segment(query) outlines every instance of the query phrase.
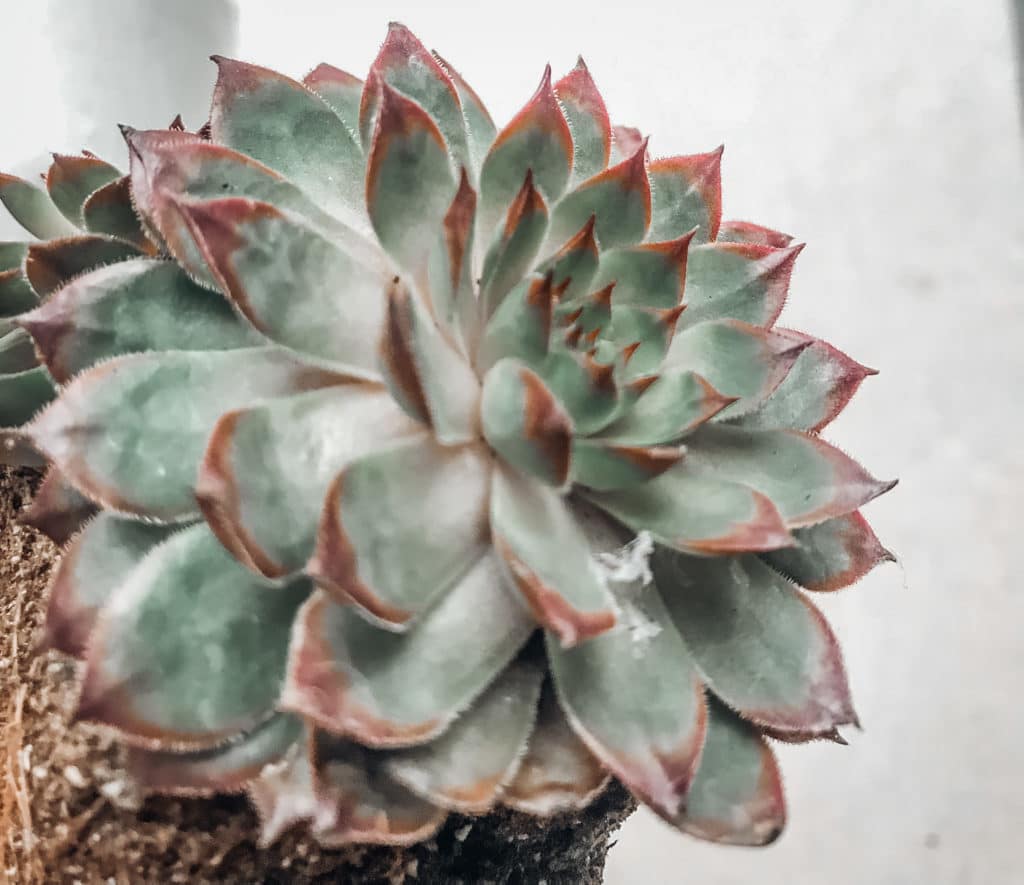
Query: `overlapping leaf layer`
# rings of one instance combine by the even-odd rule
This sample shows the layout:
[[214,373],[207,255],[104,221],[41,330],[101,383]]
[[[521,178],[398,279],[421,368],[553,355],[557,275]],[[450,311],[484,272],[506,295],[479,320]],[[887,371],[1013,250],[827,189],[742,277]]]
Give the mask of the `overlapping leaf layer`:
[[46,482],[26,518],[68,546],[51,588],[47,640],[84,663],[78,716],[115,727],[131,748],[130,767],[144,786],[170,792],[249,791],[270,838],[301,820],[324,842],[410,843],[432,833],[450,810],[479,813],[501,803],[542,816],[585,805],[613,775],[675,828],[712,841],[764,845],[782,830],[785,804],[769,737],[792,741],[834,737],[856,719],[836,639],[806,592],[844,588],[888,556],[858,509],[889,487],[818,436],[871,372],[823,341],[776,326],[799,247],[778,231],[721,219],[720,151],[651,160],[646,138],[612,123],[584,62],[556,82],[546,70],[534,95],[500,132],[463,77],[404,28],[394,24],[365,81],[325,64],[301,81],[222,57],[209,123],[198,131],[126,129],[128,173],[91,156],[56,156],[42,188],[9,176],[0,177],[0,199],[36,240],[0,245],[0,410],[5,461],[48,465]]

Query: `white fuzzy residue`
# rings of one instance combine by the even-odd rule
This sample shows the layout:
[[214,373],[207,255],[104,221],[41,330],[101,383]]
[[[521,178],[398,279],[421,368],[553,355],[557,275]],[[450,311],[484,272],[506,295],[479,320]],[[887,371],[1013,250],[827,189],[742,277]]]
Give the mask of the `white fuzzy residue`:
[[593,558],[595,571],[615,599],[619,628],[628,631],[634,643],[633,653],[636,658],[643,656],[651,640],[660,634],[662,627],[645,614],[639,598],[642,593],[653,581],[650,558],[654,551],[654,540],[648,531],[641,531],[635,538],[616,550],[597,553]]

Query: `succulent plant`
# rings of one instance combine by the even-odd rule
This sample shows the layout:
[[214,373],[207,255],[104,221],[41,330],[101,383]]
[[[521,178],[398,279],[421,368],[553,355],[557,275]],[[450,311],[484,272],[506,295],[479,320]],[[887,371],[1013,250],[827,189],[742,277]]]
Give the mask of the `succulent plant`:
[[92,156],[56,157],[42,189],[5,176],[0,198],[40,243],[4,244],[0,296],[7,332],[0,346],[5,458],[46,462],[49,471],[29,518],[69,544],[53,578],[46,630],[50,645],[84,660],[77,717],[114,727],[128,746],[128,766],[145,788],[174,793],[249,792],[261,814],[265,840],[304,820],[323,843],[411,843],[431,833],[451,810],[480,813],[500,803],[542,816],[585,805],[613,776],[672,826],[705,839],[767,844],[782,830],[785,804],[771,741],[842,740],[838,728],[857,722],[836,638],[808,595],[846,587],[889,556],[857,509],[889,488],[819,436],[871,371],[819,339],[776,326],[799,249],[786,235],[750,223],[721,221],[720,151],[654,160],[636,130],[613,126],[584,61],[555,83],[548,68],[533,96],[500,133],[471,86],[404,28],[393,24],[365,82],[325,64],[301,81],[222,57],[209,122],[198,131],[126,129],[128,175]]

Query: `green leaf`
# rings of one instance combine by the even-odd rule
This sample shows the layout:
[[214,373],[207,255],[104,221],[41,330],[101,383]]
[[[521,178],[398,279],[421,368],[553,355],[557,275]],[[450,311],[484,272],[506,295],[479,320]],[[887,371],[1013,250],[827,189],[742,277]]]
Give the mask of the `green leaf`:
[[652,562],[656,582],[665,603],[710,688],[724,702],[751,722],[785,731],[823,731],[856,721],[839,647],[823,616],[802,594],[755,556],[696,558],[661,549]]
[[721,394],[700,375],[688,370],[670,369],[646,387],[629,410],[601,433],[603,439],[622,445],[645,446],[676,441],[692,430],[709,420],[735,400]]
[[24,242],[6,241],[8,242],[0,242],[0,272],[21,269],[30,243]]
[[461,444],[478,438],[480,382],[465,357],[445,340],[432,317],[416,295],[399,282],[391,286],[387,299],[387,311],[381,338],[379,364],[386,383],[395,399],[408,415],[432,428],[435,436],[444,445]]
[[536,723],[514,778],[502,791],[501,800],[503,804],[529,814],[545,817],[564,811],[582,809],[607,785],[609,774],[572,730],[550,686],[542,693]]
[[490,369],[485,377],[480,409],[483,436],[496,452],[517,468],[551,485],[560,486],[568,480],[573,430],[570,417],[540,377],[522,363],[513,359],[503,359]]
[[609,423],[618,412],[621,404],[620,392],[614,376],[615,365],[599,363],[592,355],[573,351],[563,346],[554,346],[539,371],[544,381],[571,417],[577,435],[582,436],[596,432]]
[[54,154],[52,163],[46,175],[46,185],[52,202],[71,224],[81,229],[84,225],[82,208],[87,198],[100,188],[121,177],[121,173],[114,167],[93,156],[73,156]]
[[583,438],[574,440],[572,454],[572,480],[574,484],[600,491],[625,488],[640,485],[670,469],[682,459],[685,450],[677,446],[627,446],[600,440]]
[[381,244],[400,266],[415,274],[422,274],[439,226],[445,216],[456,190],[456,183],[444,137],[431,117],[414,102],[384,84],[382,88],[380,108],[369,152],[366,175],[366,203],[373,227]]
[[0,172],[0,200],[14,219],[28,232],[41,239],[66,236],[76,233],[75,227],[66,220],[54,205],[46,191],[20,178]]
[[698,473],[747,484],[770,498],[791,528],[806,527],[853,511],[894,486],[896,481],[885,482],[875,479],[856,462],[837,449],[816,437],[795,431],[781,430],[761,431],[729,426],[705,425],[686,439],[689,453],[688,461]]
[[283,587],[269,587],[233,559],[203,523],[181,531],[151,551],[113,593],[96,624],[87,653],[77,718],[100,722],[117,728],[125,742],[155,749],[212,747],[239,732],[251,729],[270,716],[281,690],[292,622],[310,587],[305,579]]
[[168,352],[123,356],[105,362],[81,374],[62,390],[62,396],[31,423],[28,429],[35,444],[47,454],[77,488],[104,507],[161,521],[174,521],[199,515],[194,495],[196,473],[208,435],[218,417],[226,411],[270,398],[342,383],[348,379],[303,365],[276,348],[248,348],[221,352]]
[[15,374],[35,367],[38,362],[31,337],[22,328],[15,328],[0,338],[0,374]]
[[491,521],[492,539],[510,585],[517,588],[538,622],[554,634],[563,647],[574,646],[612,629],[616,622],[612,600],[592,561],[587,540],[568,501],[552,489],[500,468],[494,472],[491,494]]
[[31,420],[49,402],[56,396],[56,389],[52,378],[43,366],[36,367],[12,374],[0,375],[0,427],[7,428],[17,427]]
[[609,250],[602,253],[596,278],[591,285],[599,287],[614,283],[613,303],[617,306],[634,306],[666,309],[675,308],[682,303],[687,273],[689,245],[693,235],[691,231],[674,240]]
[[723,395],[737,399],[719,414],[722,419],[738,417],[760,407],[782,382],[807,344],[737,320],[727,319],[700,323],[680,331],[673,340],[663,362],[666,367],[698,372]]
[[484,103],[472,88],[450,64],[434,52],[433,55],[445,70],[455,86],[459,96],[466,125],[468,148],[475,181],[483,164],[484,159],[496,136],[496,127]]
[[360,101],[364,85],[362,80],[347,72],[322,62],[303,78],[303,84],[322,98],[338,115],[350,131],[355,132],[358,126]]
[[380,386],[363,383],[350,383],[243,407],[236,411],[224,411],[212,430],[196,476],[194,467],[195,496],[206,520],[224,545],[244,564],[267,577],[279,578],[302,569],[313,551],[324,498],[331,482],[343,467],[379,447],[417,434],[421,428],[408,420]]
[[65,653],[80,658],[85,656],[89,639],[98,616],[113,594],[150,550],[170,536],[174,529],[122,518],[107,512],[100,512],[75,538],[59,561],[51,582],[45,626],[45,641],[47,645]]
[[782,311],[788,293],[791,274],[796,258],[802,250],[802,245],[779,249],[758,245],[730,243],[709,243],[692,247],[686,271],[686,298],[688,306],[682,318],[682,326],[687,327],[709,320],[734,319],[757,326],[771,327]]
[[144,788],[158,793],[187,796],[224,794],[240,792],[268,766],[279,764],[302,737],[304,729],[301,719],[287,714],[276,714],[254,728],[221,746],[189,752],[177,752],[162,750],[147,750],[135,747],[129,749],[125,766],[134,781]]
[[20,268],[0,272],[0,317],[13,317],[38,305],[38,298],[28,280]]
[[818,433],[834,419],[847,405],[866,377],[876,374],[875,370],[867,368],[826,342],[791,330],[776,329],[775,331],[797,342],[809,342],[786,377],[768,400],[758,410],[740,418],[742,426],[765,429],[788,428]]
[[[571,133],[551,84],[551,71],[548,65],[534,95],[495,139],[483,163],[481,174],[481,212],[482,230],[488,234],[506,213],[508,207],[520,189],[528,170],[532,169],[535,185],[549,206],[559,199],[568,184],[573,161],[573,145]],[[580,228],[578,223],[569,234]]]
[[56,468],[50,467],[28,506],[18,516],[19,521],[31,526],[44,534],[57,544],[65,545],[97,511],[96,506],[71,486]]
[[596,215],[595,233],[602,249],[639,243],[646,235],[651,220],[651,193],[645,167],[646,143],[628,159],[599,173],[581,184],[558,203],[554,210],[548,241],[554,244],[562,242],[588,220],[592,215]]
[[318,800],[318,812],[313,822],[312,831],[318,843],[330,849],[352,844],[410,845],[428,839],[442,824],[448,812],[424,800],[393,780],[385,769],[386,755],[319,731],[314,749],[315,762],[313,791]]
[[559,297],[552,284],[551,272],[544,276],[530,275],[505,296],[487,323],[478,349],[477,367],[486,370],[505,357],[520,359],[529,366],[539,368],[547,355],[551,336],[553,309]]
[[772,567],[808,590],[828,592],[844,588],[859,580],[879,563],[897,561],[891,552],[883,547],[866,520],[858,511],[794,532],[795,547],[764,554],[763,558]]
[[766,497],[746,486],[693,470],[689,455],[680,464],[640,487],[588,493],[588,498],[635,531],[648,531],[661,542],[672,547],[697,554],[718,555],[754,550],[773,550],[793,543],[780,514]]
[[[701,680],[693,660],[658,597],[657,591],[640,578],[622,585],[617,595],[622,612],[618,628],[570,649],[561,648],[551,635],[546,638],[549,662],[559,700],[574,730],[593,754],[639,798],[663,815],[676,814],[693,776],[704,739],[706,711]],[[587,525],[594,555],[619,550],[624,536],[605,521],[590,520]]]
[[385,85],[415,102],[435,124],[443,137],[444,142],[458,166],[468,165],[469,161],[466,124],[456,86],[438,61],[407,28],[396,22],[392,22],[383,45],[369,71],[363,93],[359,119],[360,133],[363,144],[369,146],[380,109],[382,91]]
[[102,235],[90,234],[32,244],[29,248],[23,269],[36,294],[42,299],[64,286],[74,278],[90,270],[139,257],[141,253],[136,247],[125,242]]
[[538,666],[519,661],[506,669],[469,709],[453,723],[441,737],[429,744],[398,751],[388,756],[384,769],[396,780],[434,805],[466,813],[481,813],[491,809],[518,767],[535,719],[543,672]]
[[771,246],[777,248],[784,248],[790,245],[793,240],[792,236],[747,221],[724,221],[720,228],[717,240],[723,242],[749,243],[758,245]]
[[603,170],[608,164],[611,145],[611,125],[604,102],[581,56],[574,69],[555,84],[554,88],[566,117],[572,134],[574,149],[573,179],[578,182],[587,179]]
[[696,243],[702,243],[716,239],[721,219],[721,159],[723,147],[705,154],[670,157],[653,161],[649,167],[652,195],[652,219],[649,237],[653,240],[670,240],[696,228]]
[[596,216],[592,214],[579,231],[570,238],[548,259],[541,264],[537,271],[544,273],[551,272],[553,287],[562,293],[561,300],[564,305],[573,304],[591,290],[591,284],[599,263],[599,249],[594,235]]
[[509,207],[504,223],[498,228],[484,261],[480,285],[481,299],[484,316],[490,316],[506,295],[524,276],[534,261],[547,229],[548,211],[541,195],[534,187],[532,170],[528,170],[523,186]]
[[638,306],[619,306],[613,303],[611,310],[611,324],[605,340],[598,345],[614,343],[614,348],[623,349],[629,348],[628,364],[624,367],[629,378],[634,379],[659,372],[672,342],[680,315],[684,312],[684,305],[663,309]]
[[384,317],[388,274],[382,269],[366,265],[330,239],[268,203],[239,198],[179,204],[194,239],[223,290],[239,312],[265,337],[304,355],[347,370],[368,375],[376,375],[376,339]]
[[427,281],[432,311],[441,332],[465,355],[471,353],[470,343],[475,341],[478,333],[478,316],[476,288],[473,275],[474,236],[477,196],[471,185],[467,171],[463,168],[458,189],[441,224],[441,229],[428,259]]
[[215,55],[218,71],[210,118],[212,140],[253,158],[284,175],[305,191],[309,197],[340,218],[359,227],[364,225],[363,171],[364,157],[356,139],[327,103],[301,84],[274,71]]
[[234,312],[226,301],[193,283],[175,262],[141,258],[106,266],[77,278],[54,294],[37,309],[18,318],[19,325],[28,330],[53,377],[64,384],[78,372],[112,357],[135,352],[177,350],[229,350],[259,344],[259,338]]
[[759,846],[770,844],[781,834],[785,824],[786,812],[781,775],[773,752],[756,728],[743,720],[712,698],[709,702],[707,734],[697,773],[686,796],[685,810],[674,823],[685,832],[696,837],[721,844]]
[[122,176],[93,192],[82,205],[82,216],[85,229],[93,233],[109,235],[129,243],[148,254],[155,254],[155,248],[144,232],[132,201],[131,182],[130,176]]
[[492,457],[481,445],[444,449],[428,437],[419,436],[385,451],[371,452],[346,465],[329,487],[314,556],[306,570],[320,585],[329,589],[339,602],[352,601],[386,626],[403,628],[425,611],[475,564],[487,549],[487,507]]
[[495,558],[491,554],[483,559],[409,631],[395,634],[372,625],[350,607],[338,605],[322,592],[315,593],[303,610],[296,627],[286,687],[280,706],[309,718],[335,734],[349,736],[367,746],[380,747],[407,746],[427,742],[441,734],[508,664],[534,631],[534,622],[504,585]]

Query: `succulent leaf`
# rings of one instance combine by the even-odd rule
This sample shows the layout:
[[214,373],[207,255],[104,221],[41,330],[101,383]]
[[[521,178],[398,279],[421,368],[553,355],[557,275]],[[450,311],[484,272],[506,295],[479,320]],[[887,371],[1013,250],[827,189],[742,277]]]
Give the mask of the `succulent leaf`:
[[[263,721],[280,695],[292,622],[310,587],[305,579],[283,587],[269,587],[233,559],[203,524],[182,530],[151,551],[115,590],[98,618],[87,649],[84,674],[76,717],[116,727],[126,742],[149,748],[208,748]],[[172,617],[176,629],[166,629]]]
[[29,247],[31,243],[26,242],[9,241],[5,242],[0,242],[0,272],[6,272],[12,270],[19,270],[22,266]]
[[574,69],[556,83],[554,87],[572,134],[574,149],[573,176],[576,181],[582,181],[602,171],[608,164],[611,146],[611,125],[604,102],[582,57],[580,57]]
[[453,67],[437,53],[433,52],[434,57],[448,75],[455,87],[459,97],[466,126],[468,148],[475,181],[482,166],[483,161],[497,134],[497,130],[489,112],[483,102],[475,91]]
[[675,308],[682,303],[687,275],[687,259],[690,242],[694,234],[692,230],[671,241],[650,243],[632,247],[608,250],[603,253],[596,278],[591,285],[596,289],[614,282],[614,305],[667,309]]
[[100,188],[121,177],[121,173],[113,166],[93,156],[73,156],[54,154],[52,163],[46,175],[47,190],[53,203],[71,224],[81,229],[84,225],[82,208],[87,199]]
[[549,259],[542,263],[539,270],[552,273],[552,285],[562,293],[562,301],[566,304],[572,303],[592,290],[591,284],[599,263],[599,251],[595,235],[596,215],[591,215],[578,232],[568,239]]
[[0,272],[0,317],[13,317],[36,306],[38,302],[38,297],[21,268]]
[[351,132],[357,132],[359,120],[359,108],[364,85],[362,80],[347,72],[322,62],[303,78],[303,84],[322,98],[335,111]]
[[50,467],[36,492],[30,505],[19,514],[19,521],[35,528],[59,545],[65,545],[97,511],[96,506],[67,482],[57,469]]
[[37,363],[32,339],[23,329],[15,328],[0,338],[0,374],[8,374],[21,372],[34,367]]
[[749,721],[784,731],[820,731],[857,722],[838,645],[822,615],[808,599],[754,555],[728,558],[691,557],[661,549],[652,560],[655,580],[674,621],[713,693]]
[[31,244],[24,263],[24,272],[39,298],[44,299],[81,274],[94,269],[138,257],[142,254],[137,248],[123,241],[101,235],[89,234]]
[[147,254],[155,254],[156,248],[146,235],[142,227],[132,201],[131,184],[131,176],[123,176],[94,191],[85,201],[82,206],[83,228],[92,233],[108,235],[129,243]]
[[614,628],[616,621],[611,597],[591,563],[588,544],[568,502],[552,488],[508,472],[495,470],[491,492],[491,522],[492,540],[510,587],[518,591],[539,623],[554,634],[563,647],[571,647]]
[[697,244],[717,240],[721,218],[721,159],[723,147],[704,154],[666,158],[653,161],[649,167],[652,196],[652,218],[649,236],[652,240],[671,240],[695,228],[695,237]]
[[389,755],[384,767],[390,775],[409,789],[439,807],[467,813],[482,813],[493,807],[506,784],[514,775],[534,724],[543,671],[536,665],[520,661],[509,666],[481,696],[471,708],[454,722],[441,737],[429,744],[396,751]]
[[442,333],[458,347],[461,352],[468,355],[475,347],[477,330],[478,304],[473,273],[474,231],[476,218],[477,194],[471,185],[467,171],[463,167],[459,187],[443,220],[440,233],[428,260],[427,280],[433,314]]
[[0,200],[14,219],[28,232],[41,239],[73,235],[76,231],[75,226],[68,222],[53,203],[46,191],[20,178],[0,172]]
[[[340,602],[353,601],[375,619],[395,629],[406,627],[413,618],[421,615],[471,569],[487,550],[487,504],[491,466],[490,456],[477,445],[449,449],[418,437],[385,451],[367,453],[344,467],[329,487],[318,532],[316,551],[306,570]],[[420,508],[433,515],[424,523]],[[409,508],[410,499],[417,502],[418,508]]]
[[0,428],[17,427],[32,419],[42,407],[55,398],[57,392],[53,379],[42,365],[10,374],[0,375]]
[[789,246],[793,240],[792,236],[753,223],[742,221],[724,221],[720,227],[717,241],[724,242],[747,243],[782,248]]
[[577,439],[573,441],[572,460],[572,477],[575,484],[598,491],[632,487],[660,475],[675,465],[683,458],[685,450],[677,446],[628,446],[602,440]]
[[408,631],[396,634],[371,624],[351,607],[337,604],[321,590],[313,595],[300,613],[291,650],[288,677],[279,708],[300,713],[327,730],[371,747],[408,746],[428,742],[442,733],[505,668],[536,628],[534,622],[503,585],[493,553],[484,557]]

